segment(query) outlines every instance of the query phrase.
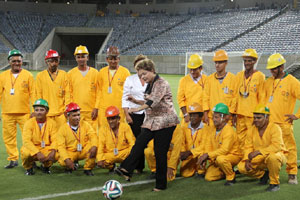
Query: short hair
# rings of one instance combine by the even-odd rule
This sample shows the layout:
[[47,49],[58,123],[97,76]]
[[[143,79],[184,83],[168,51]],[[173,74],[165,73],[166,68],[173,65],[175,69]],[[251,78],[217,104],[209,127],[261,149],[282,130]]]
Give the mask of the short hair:
[[141,54],[137,56],[136,56],[133,63],[134,64],[134,68],[136,68],[136,64],[140,61],[148,58],[146,57],[148,56],[146,56],[142,54]]
[[154,72],[155,74],[155,66],[154,62],[150,59],[146,58],[147,59],[140,60],[136,65],[136,69],[137,71],[142,69],[148,71]]

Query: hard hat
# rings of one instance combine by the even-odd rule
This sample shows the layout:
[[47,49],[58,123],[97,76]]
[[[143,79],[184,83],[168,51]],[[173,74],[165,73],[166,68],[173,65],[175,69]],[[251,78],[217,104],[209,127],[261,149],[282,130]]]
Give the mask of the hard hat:
[[23,57],[22,53],[18,50],[16,49],[14,49],[10,51],[9,51],[8,56],[7,60],[8,59],[13,56],[21,56],[23,59]]
[[192,103],[192,104],[188,106],[187,111],[189,113],[194,113],[203,112],[203,108],[200,104],[196,103]]
[[47,101],[43,99],[39,99],[35,101],[33,105],[33,107],[38,106],[47,107],[45,108],[49,109],[49,106]]
[[224,50],[219,50],[214,53],[213,61],[226,61],[228,60],[228,56],[226,51]]
[[46,60],[52,58],[59,58],[60,57],[57,51],[50,49],[46,52],[45,59]]
[[73,102],[71,103],[66,106],[65,112],[68,112],[66,113],[78,110],[80,110],[80,107],[75,103]]
[[228,115],[231,113],[229,113],[229,109],[228,106],[223,103],[219,103],[216,105],[215,106],[213,109],[213,113],[214,112],[220,113]]
[[118,108],[114,106],[110,106],[106,109],[105,114],[105,116],[108,117],[112,117],[116,116],[120,114],[120,112]]
[[195,69],[203,65],[203,61],[202,57],[197,54],[194,54],[190,56],[187,67],[190,69]]
[[257,53],[255,49],[253,49],[249,48],[251,49],[246,49],[243,54],[242,57],[252,57],[257,59],[258,57]]
[[270,112],[269,108],[264,105],[260,104],[258,104],[255,108],[253,112],[253,113],[264,114],[270,114]]
[[80,46],[77,46],[75,50],[74,55],[81,54],[89,54],[88,50],[86,46],[78,45]]
[[286,61],[282,55],[278,53],[274,53],[276,54],[273,54],[268,58],[267,65],[266,69],[272,69],[276,68],[281,65],[285,63],[286,63]]
[[120,55],[118,47],[114,46],[110,46],[107,50],[107,56],[119,56]]

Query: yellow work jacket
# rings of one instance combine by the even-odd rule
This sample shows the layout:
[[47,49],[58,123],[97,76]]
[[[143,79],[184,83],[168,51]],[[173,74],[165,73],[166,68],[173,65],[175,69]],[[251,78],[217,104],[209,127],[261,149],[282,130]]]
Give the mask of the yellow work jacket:
[[[16,79],[11,72],[10,68],[9,70],[4,71],[0,76],[0,97],[2,100],[2,113],[5,114],[19,114],[17,113],[23,114],[30,113],[30,103],[34,103],[35,99],[34,84],[34,80],[32,74],[28,71],[24,69],[23,68],[17,77]],[[14,89],[14,93],[12,96],[11,91],[12,87]]]
[[74,102],[78,104],[81,109],[81,111],[87,111],[91,112],[94,108],[98,108],[99,101],[99,97],[96,96],[100,94],[98,92],[97,77],[98,71],[90,66],[88,73],[84,76],[83,76],[78,68],[79,67],[76,67],[74,68],[68,72],[68,77],[70,90],[70,94],[68,97],[67,102]]
[[[282,123],[287,124],[289,123],[285,121],[286,119],[285,115],[288,114],[293,114],[296,101],[296,99],[300,100],[300,83],[296,78],[291,75],[287,74],[284,78],[280,79],[274,79],[274,77],[271,77],[266,80],[264,88],[265,88],[266,96],[265,101],[270,110],[270,121],[277,123]],[[296,115],[299,119],[300,117],[300,109],[298,109]],[[270,103],[270,99],[272,95],[273,96],[272,100]]]
[[[245,71],[240,71],[236,76],[236,87],[237,85],[236,92],[236,114],[237,114],[249,117],[253,117],[253,111],[257,104],[262,103],[263,103],[264,93],[263,87],[264,87],[265,76],[262,72],[258,71],[256,71],[253,75],[249,77],[245,80]],[[244,92],[249,96],[245,97],[244,96]]]
[[120,122],[119,127],[118,136],[116,137],[115,135],[108,125],[101,126],[100,130],[99,131],[98,143],[97,160],[100,161],[104,160],[104,154],[107,153],[113,153],[115,148],[119,151],[121,151],[125,149],[131,149],[135,142],[135,136],[134,136],[130,127],[127,123]]
[[229,72],[227,72],[227,74],[222,83],[220,83],[218,79],[216,77],[216,73],[214,73],[208,76],[205,85],[203,97],[203,107],[204,111],[210,110],[209,111],[209,116],[212,117],[212,110],[216,104],[221,103],[222,103],[226,104],[229,108],[230,113],[235,113],[236,106],[236,102],[235,98],[236,92],[235,93],[236,87],[236,82],[235,75]]
[[244,155],[243,160],[247,160],[248,158],[248,154],[254,151],[259,151],[263,156],[267,156],[271,153],[277,153],[281,151],[284,153],[286,151],[284,143],[282,137],[282,133],[281,128],[277,125],[273,123],[270,122],[267,127],[262,137],[260,136],[257,128],[253,125],[251,129],[247,132],[244,149]]
[[[57,131],[56,122],[50,118],[47,118],[45,123],[44,124],[40,130],[40,128],[37,122],[35,117],[32,118],[25,122],[22,135],[23,144],[23,148],[24,147],[29,150],[31,156],[34,156],[44,148],[48,148],[50,152],[50,150],[57,150],[57,142],[56,137]],[[42,147],[42,141],[44,141],[46,147]]]
[[213,160],[217,157],[221,155],[230,155],[228,154],[240,156],[241,154],[239,149],[239,145],[237,135],[233,127],[228,124],[226,124],[220,132],[216,135],[216,128],[214,127],[213,126],[207,135],[207,139],[205,143],[205,150],[208,154],[210,159]]
[[62,70],[58,70],[57,73],[55,80],[52,80],[51,76],[49,74],[48,70],[45,70],[37,74],[35,85],[36,85],[35,90],[36,88],[36,98],[39,99],[41,98],[46,100],[48,102],[50,110],[49,111],[48,116],[54,116],[58,115],[63,114],[65,107],[67,104],[66,99],[66,95],[69,95],[69,86],[67,74],[66,72]]
[[[202,75],[200,79],[196,84],[193,80],[193,79],[189,73],[188,75],[187,75],[180,79],[177,95],[177,99],[179,107],[179,108],[186,107],[187,107],[193,103],[198,103],[201,105],[203,105],[203,94],[205,86],[205,83],[207,76],[203,74]],[[181,117],[183,117],[181,112]]]
[[[99,71],[98,76],[98,80],[100,97],[99,104],[100,102],[99,108],[104,109],[108,107],[113,105],[117,107],[121,110],[122,108],[122,104],[123,86],[127,77],[131,75],[128,69],[120,65],[112,78],[111,73],[109,73],[109,66],[106,66]],[[111,83],[111,93],[109,93],[109,86]]]
[[57,136],[57,141],[59,154],[65,161],[68,157],[69,159],[68,151],[75,152],[77,151],[77,145],[80,144],[82,145],[82,151],[86,148],[90,148],[94,146],[97,147],[98,141],[98,139],[96,133],[92,127],[89,123],[82,120],[80,121],[79,129],[76,134],[72,129],[71,129],[68,123],[64,123],[59,129]]

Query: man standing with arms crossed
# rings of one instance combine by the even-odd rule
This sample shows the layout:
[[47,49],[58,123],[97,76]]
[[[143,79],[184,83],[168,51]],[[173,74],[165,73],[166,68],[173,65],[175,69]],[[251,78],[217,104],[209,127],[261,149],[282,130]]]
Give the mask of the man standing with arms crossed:
[[295,115],[293,113],[295,106],[296,100],[300,98],[300,82],[296,78],[289,74],[284,71],[284,65],[286,61],[282,55],[277,53],[271,55],[268,59],[267,66],[266,68],[270,70],[272,77],[268,78],[265,83],[266,99],[267,105],[270,109],[270,121],[274,123],[279,125],[282,131],[283,140],[286,147],[288,151],[286,167],[286,171],[288,174],[288,184],[298,184],[297,175],[297,149],[295,140],[293,132],[293,121],[298,119],[300,116],[300,111],[299,109]]
[[51,49],[46,52],[45,61],[48,67],[48,69],[42,71],[37,74],[36,81],[36,99],[46,99],[49,104],[50,110],[46,117],[52,118],[56,123],[58,129],[62,123],[66,122],[64,115],[64,109],[67,104],[66,99],[66,95],[69,95],[69,88],[67,76],[66,72],[58,69],[59,64],[60,60],[60,57],[57,51]]
[[17,123],[22,131],[25,123],[30,117],[30,102],[33,103],[34,101],[34,80],[32,75],[28,70],[22,69],[23,59],[23,54],[18,50],[14,49],[9,52],[8,59],[11,69],[4,71],[0,76],[0,97],[2,101],[3,138],[8,156],[7,160],[11,162],[5,167],[6,169],[13,168],[18,166],[19,152],[17,146]]

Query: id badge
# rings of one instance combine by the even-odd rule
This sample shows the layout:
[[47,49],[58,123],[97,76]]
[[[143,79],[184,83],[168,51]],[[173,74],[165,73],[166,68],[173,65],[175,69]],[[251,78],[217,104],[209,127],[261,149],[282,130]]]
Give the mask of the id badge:
[[270,96],[269,101],[271,104],[273,100],[273,96]]
[[224,88],[224,93],[227,94],[228,94],[229,90],[229,88],[227,87]]
[[195,147],[193,144],[191,149],[194,149]]
[[82,151],[82,145],[81,144],[77,144],[77,151],[80,152]]
[[108,93],[111,94],[112,92],[112,87],[110,85],[108,88]]
[[15,93],[14,88],[10,89],[10,95],[14,95]]
[[118,149],[116,148],[114,148],[114,154],[115,156],[118,155]]
[[44,148],[45,148],[45,141],[42,141],[41,143],[41,147]]
[[248,97],[248,93],[246,92],[244,92],[243,95],[244,98],[247,98]]

